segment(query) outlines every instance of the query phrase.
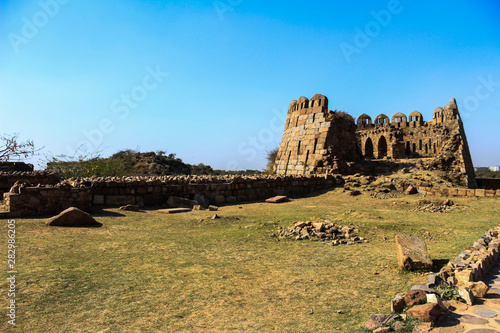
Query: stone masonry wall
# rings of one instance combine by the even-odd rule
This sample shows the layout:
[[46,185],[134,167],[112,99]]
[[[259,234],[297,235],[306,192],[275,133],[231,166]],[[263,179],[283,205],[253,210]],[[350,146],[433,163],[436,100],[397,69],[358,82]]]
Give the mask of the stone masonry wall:
[[281,143],[279,148],[275,165],[275,174],[286,175],[300,175],[330,172],[335,174],[336,160],[350,161],[358,159],[354,120],[348,114],[341,112],[335,112],[328,110],[328,100],[324,95],[317,94],[309,100],[305,97],[301,97],[290,104]]
[[9,192],[10,188],[18,181],[26,181],[35,185],[37,184],[48,185],[54,185],[60,182],[62,178],[57,174],[43,171],[39,171],[25,172],[18,171],[14,172],[0,172],[0,198],[5,192]]
[[232,203],[259,200],[278,195],[300,196],[308,193],[343,184],[343,177],[330,175],[326,176],[290,176],[282,177],[274,176],[175,176],[153,177],[121,177],[70,179],[53,186],[24,187],[12,188],[16,193],[4,193],[4,204],[10,211],[6,216],[32,216],[48,214],[56,214],[67,207],[74,206],[86,210],[95,205],[118,206],[129,204],[135,204],[153,207],[165,205],[170,197],[179,197],[197,201],[202,205]]
[[290,104],[282,139],[275,163],[275,174],[290,175],[329,173],[344,173],[343,164],[364,159],[385,159],[434,158],[424,167],[446,171],[455,182],[474,189],[477,185],[464,128],[454,98],[444,108],[439,107],[434,110],[433,120],[426,122],[418,111],[413,111],[408,117],[400,112],[393,115],[392,119],[383,114],[376,116],[374,123],[369,115],[363,114],[357,118],[356,124],[352,117],[343,112],[328,111],[328,100],[325,96],[317,94],[310,101],[303,96]]

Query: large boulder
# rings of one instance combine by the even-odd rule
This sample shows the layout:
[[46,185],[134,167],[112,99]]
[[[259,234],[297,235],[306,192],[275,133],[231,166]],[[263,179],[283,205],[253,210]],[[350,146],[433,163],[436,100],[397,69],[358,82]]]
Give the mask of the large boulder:
[[70,207],[62,212],[58,215],[51,218],[46,221],[46,224],[52,226],[78,227],[99,227],[103,225],[98,222],[89,214],[75,207]]
[[398,260],[398,264],[401,270],[408,270],[429,269],[433,267],[432,260],[428,254],[426,244],[420,238],[412,236],[404,235],[396,235],[395,240],[396,244],[396,248]]

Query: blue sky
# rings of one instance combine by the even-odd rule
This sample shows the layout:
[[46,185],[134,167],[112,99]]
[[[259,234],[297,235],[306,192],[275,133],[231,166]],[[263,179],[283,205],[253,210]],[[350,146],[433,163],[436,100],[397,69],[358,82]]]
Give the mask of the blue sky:
[[344,110],[356,117],[364,112],[372,116],[417,110],[429,121],[435,107],[447,104],[452,96],[457,99],[475,166],[500,164],[498,133],[500,94],[500,4],[493,0],[465,1],[413,1],[409,0],[361,1],[275,1],[224,0],[210,1],[115,1],[73,0],[7,1],[0,2],[0,133],[19,133],[22,139],[33,139],[45,155],[73,154],[80,147],[90,153],[100,152],[104,157],[127,148],[174,153],[188,163],[204,163],[220,169],[264,169],[266,151],[279,146],[288,104],[302,95],[309,98],[318,92],[329,97],[330,109]]

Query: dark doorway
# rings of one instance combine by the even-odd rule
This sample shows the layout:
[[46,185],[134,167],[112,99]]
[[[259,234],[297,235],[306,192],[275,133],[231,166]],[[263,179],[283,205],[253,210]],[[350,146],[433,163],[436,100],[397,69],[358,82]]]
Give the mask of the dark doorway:
[[387,142],[384,136],[381,136],[378,142],[378,158],[381,159],[387,156]]
[[364,156],[368,158],[373,158],[374,149],[373,148],[373,143],[371,139],[372,138],[368,138],[365,143],[365,154]]

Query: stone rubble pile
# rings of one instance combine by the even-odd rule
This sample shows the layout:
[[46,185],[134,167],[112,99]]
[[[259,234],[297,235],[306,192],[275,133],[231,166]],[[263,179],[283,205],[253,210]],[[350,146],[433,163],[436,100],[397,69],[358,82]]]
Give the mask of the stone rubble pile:
[[442,213],[446,213],[450,211],[455,209],[454,202],[448,199],[445,200],[441,202],[429,202],[425,200],[418,200],[418,207],[417,207],[412,211],[419,212],[425,212]]
[[[376,331],[383,328],[387,331],[395,329],[394,324],[398,318],[416,319],[433,324],[448,314],[450,307],[457,307],[458,301],[473,305],[476,298],[484,297],[488,291],[488,286],[481,280],[488,272],[491,266],[499,260],[500,238],[499,240],[500,226],[491,229],[482,236],[470,247],[465,248],[455,259],[451,261],[438,272],[429,275],[427,284],[413,286],[407,294],[398,294],[391,302],[391,312],[401,314],[399,318],[393,314],[380,314],[372,315],[365,324],[365,328]],[[419,331],[417,326],[413,331]]]
[[332,246],[344,244],[351,245],[358,243],[368,242],[365,238],[359,236],[359,229],[353,226],[343,226],[334,224],[333,222],[327,219],[326,220],[320,219],[316,219],[311,221],[305,221],[295,222],[293,227],[287,228],[279,227],[277,233],[279,238],[291,238],[297,240],[329,241]]

